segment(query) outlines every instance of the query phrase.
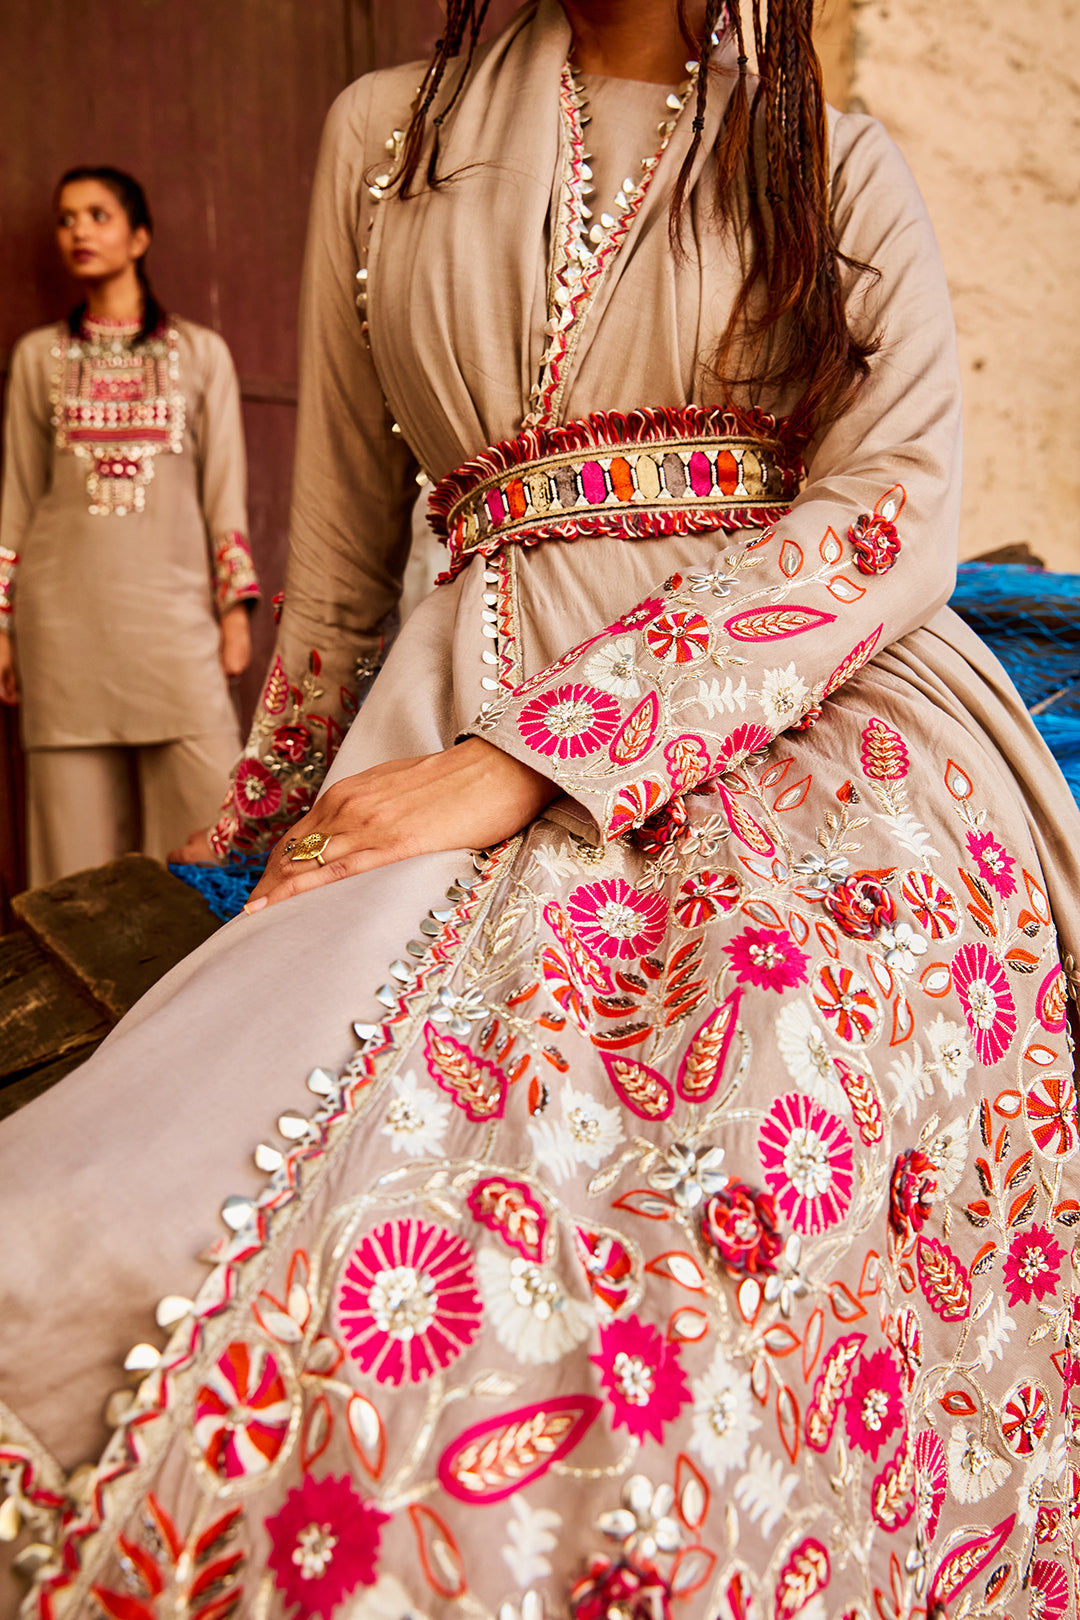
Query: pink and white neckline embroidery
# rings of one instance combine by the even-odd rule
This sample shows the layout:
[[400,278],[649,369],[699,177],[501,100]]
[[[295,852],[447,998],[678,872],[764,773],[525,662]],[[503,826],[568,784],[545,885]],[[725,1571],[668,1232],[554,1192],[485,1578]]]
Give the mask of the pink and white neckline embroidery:
[[559,98],[566,143],[564,170],[559,182],[552,265],[549,274],[546,334],[550,341],[541,358],[539,380],[530,393],[531,411],[523,418],[523,428],[546,426],[556,418],[583,318],[607,268],[621,246],[640,210],[657,169],[697,80],[698,63],[687,63],[688,79],[667,97],[667,118],[659,125],[660,144],[654,154],[641,160],[641,179],[626,178],[614,200],[615,214],[605,212],[591,225],[592,214],[586,199],[593,193],[589,155],[585,148],[584,129],[589,120],[586,92],[568,62],[561,71]]

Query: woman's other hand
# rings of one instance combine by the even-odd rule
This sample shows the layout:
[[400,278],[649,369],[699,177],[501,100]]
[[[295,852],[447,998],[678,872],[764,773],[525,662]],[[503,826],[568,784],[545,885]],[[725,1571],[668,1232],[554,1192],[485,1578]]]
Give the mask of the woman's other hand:
[[210,846],[208,836],[209,829],[201,829],[191,833],[181,848],[169,852],[166,858],[170,864],[218,864],[217,858]]
[[[493,845],[523,829],[560,791],[551,780],[482,739],[471,738],[438,754],[393,761],[334,783],[274,851],[246,909],[258,909],[309,889],[420,854],[461,848],[474,849]],[[290,850],[314,833],[327,838],[322,860],[293,861]]]
[[242,604],[237,604],[223,613],[220,623],[220,646],[219,655],[224,674],[229,678],[237,677],[245,671],[251,661],[252,644],[248,609]]
[[12,640],[8,633],[0,631],[0,702],[9,705],[16,705],[19,700],[17,673]]

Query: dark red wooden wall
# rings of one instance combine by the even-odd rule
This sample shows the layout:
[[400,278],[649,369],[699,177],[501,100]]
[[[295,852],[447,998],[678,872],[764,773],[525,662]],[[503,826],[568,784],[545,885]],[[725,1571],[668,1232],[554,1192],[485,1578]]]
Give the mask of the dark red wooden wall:
[[[437,37],[441,14],[438,0],[95,0],[4,0],[0,32],[0,373],[19,333],[61,315],[73,298],[53,249],[50,201],[57,176],[75,163],[109,163],[134,172],[147,187],[157,226],[148,264],[158,295],[167,306],[222,333],[232,350],[241,379],[248,447],[251,533],[268,600],[280,587],[285,553],[296,392],[296,305],[309,190],[323,116],[337,92],[364,71],[425,56]],[[21,776],[14,720],[6,709],[0,715],[0,906],[22,883]],[[256,617],[256,656],[239,694],[247,723],[273,637],[268,606]],[[493,23],[511,14],[515,0],[496,0]]]

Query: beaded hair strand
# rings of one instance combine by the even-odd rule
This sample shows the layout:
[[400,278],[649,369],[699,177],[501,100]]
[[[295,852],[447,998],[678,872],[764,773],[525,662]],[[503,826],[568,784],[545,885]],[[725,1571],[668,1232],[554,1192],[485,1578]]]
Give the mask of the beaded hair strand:
[[[710,83],[718,71],[710,65],[716,29],[731,26],[737,47],[737,72],[712,153],[716,173],[715,204],[721,222],[745,234],[744,273],[727,325],[710,362],[729,408],[739,409],[736,397],[796,396],[786,429],[793,450],[851,405],[880,341],[855,335],[847,323],[839,266],[874,273],[840,251],[830,218],[828,140],[821,72],[812,38],[813,0],[706,0],[701,37],[687,25],[686,0],[675,0],[680,30],[699,60],[691,141],[673,190],[669,219],[672,244],[677,253],[693,167],[701,149]],[[411,196],[426,137],[428,120],[452,60],[465,56],[449,101],[430,120],[435,131],[424,179],[433,190],[447,180],[437,172],[441,128],[467,81],[490,0],[447,0],[446,23],[419,90],[390,189],[403,199]],[[757,61],[758,81],[750,94],[743,5],[748,5]]]

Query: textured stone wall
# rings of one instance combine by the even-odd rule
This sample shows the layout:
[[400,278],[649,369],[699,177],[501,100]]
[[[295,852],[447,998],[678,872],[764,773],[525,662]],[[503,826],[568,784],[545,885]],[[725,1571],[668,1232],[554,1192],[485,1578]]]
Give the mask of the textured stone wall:
[[943,250],[959,333],[965,395],[965,494],[961,550],[965,557],[1024,541],[1053,568],[1080,571],[1080,189],[1080,3],[1076,0],[1028,0],[1020,7],[995,0],[851,0],[849,105],[880,117],[906,155],[926,198]]

